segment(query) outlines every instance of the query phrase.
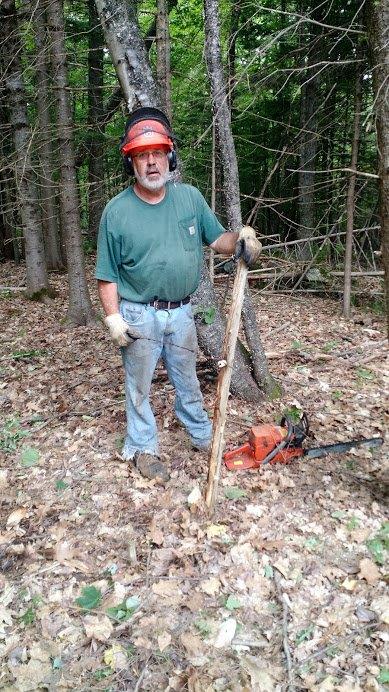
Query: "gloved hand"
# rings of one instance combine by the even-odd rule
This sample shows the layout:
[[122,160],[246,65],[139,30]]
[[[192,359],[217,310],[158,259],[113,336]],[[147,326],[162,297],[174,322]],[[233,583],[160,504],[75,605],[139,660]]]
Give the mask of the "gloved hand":
[[109,330],[112,339],[116,346],[121,347],[126,347],[136,339],[142,336],[140,332],[127,323],[119,313],[115,313],[106,317],[104,321]]
[[241,257],[247,265],[249,267],[253,266],[256,262],[262,249],[262,245],[256,237],[254,229],[249,226],[245,226],[241,229],[235,248],[235,257],[237,260]]

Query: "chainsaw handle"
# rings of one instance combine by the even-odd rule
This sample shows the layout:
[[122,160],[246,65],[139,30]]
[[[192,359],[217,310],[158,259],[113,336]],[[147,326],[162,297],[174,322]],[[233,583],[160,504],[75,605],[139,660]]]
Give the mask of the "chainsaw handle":
[[287,434],[283,440],[265,457],[261,463],[261,465],[267,464],[283,449],[288,445],[292,438],[294,431],[294,426],[292,420],[289,418],[285,417],[285,423],[287,424],[282,426],[287,428]]

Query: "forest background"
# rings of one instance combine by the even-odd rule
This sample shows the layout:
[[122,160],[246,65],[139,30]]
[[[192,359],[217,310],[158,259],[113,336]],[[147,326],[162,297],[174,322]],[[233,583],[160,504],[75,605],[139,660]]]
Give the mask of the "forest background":
[[[277,286],[300,289],[309,269],[316,282],[309,289],[326,288],[341,296],[344,290],[339,281],[346,266],[356,303],[367,296],[375,310],[383,310],[381,245],[376,123],[387,130],[387,10],[384,3],[293,3],[221,2],[219,7],[221,54],[239,172],[242,218],[256,227],[265,245],[277,246],[266,252],[266,263],[259,276],[264,290]],[[2,88],[0,258],[27,261],[27,290],[31,295],[49,287],[44,267],[60,269],[71,254],[69,280],[81,284],[82,264],[81,239],[85,253],[94,252],[100,216],[105,203],[126,185],[118,149],[127,112],[93,1],[72,3],[62,3],[14,3],[7,0],[2,4],[3,26]],[[157,7],[151,2],[138,3],[132,19],[139,24],[154,72],[161,103],[170,114],[178,142],[183,179],[199,187],[225,224],[229,225],[223,191],[225,166],[221,163],[217,128],[213,127],[212,101],[204,54],[203,6],[198,2],[161,2]],[[381,134],[381,185],[387,186],[387,136]],[[71,312],[75,323],[85,322],[86,286],[82,298]],[[104,12],[121,12],[125,3],[102,3]],[[346,285],[345,314],[350,314],[350,289]],[[290,246],[283,243],[306,238],[311,241]],[[56,40],[65,30],[66,44]],[[73,147],[74,156],[64,161]]]

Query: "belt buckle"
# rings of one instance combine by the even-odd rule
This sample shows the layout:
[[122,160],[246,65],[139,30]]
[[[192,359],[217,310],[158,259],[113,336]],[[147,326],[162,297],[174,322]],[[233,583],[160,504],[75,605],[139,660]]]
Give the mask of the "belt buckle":
[[158,308],[159,300],[157,299],[158,300],[154,300],[152,306],[153,304],[154,309],[158,310]]

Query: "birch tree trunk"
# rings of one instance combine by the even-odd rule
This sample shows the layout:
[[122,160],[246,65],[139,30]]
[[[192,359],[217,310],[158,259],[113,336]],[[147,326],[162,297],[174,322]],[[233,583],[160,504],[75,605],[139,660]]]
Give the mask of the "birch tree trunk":
[[388,38],[389,16],[389,0],[380,0],[376,2],[369,0],[365,8],[373,80],[374,106],[376,122],[380,200],[380,212],[382,247],[382,253],[385,275],[385,285],[388,334],[389,339],[389,43]]
[[75,325],[84,325],[93,324],[95,320],[86,280],[80,218],[80,209],[76,174],[73,135],[72,108],[71,107],[67,73],[63,9],[61,0],[50,0],[47,7],[48,23],[51,40],[51,52],[53,83],[56,95],[57,115],[57,137],[60,167],[60,188],[61,222],[65,242],[68,270],[69,292],[69,303],[67,315],[67,323]]
[[[205,18],[205,54],[208,72],[210,80],[214,114],[217,129],[224,175],[225,200],[230,230],[240,230],[242,226],[242,220],[240,202],[240,188],[238,167],[231,126],[231,118],[228,104],[222,65],[220,43],[220,28],[218,8],[218,0],[205,0],[204,4]],[[246,286],[244,302],[242,312],[245,332],[251,355],[254,377],[258,385],[271,397],[279,396],[279,387],[270,374],[268,367],[257,324],[255,309],[249,293],[248,285]]]
[[88,44],[89,49],[88,56],[88,113],[89,143],[88,190],[88,232],[91,237],[96,237],[102,212],[105,205],[104,188],[104,133],[105,129],[104,116],[103,87],[104,79],[103,62],[104,58],[103,45],[103,35],[94,0],[88,0],[89,25]]
[[169,24],[168,4],[166,0],[157,0],[156,40],[157,53],[156,72],[160,101],[162,110],[166,113],[170,121],[172,120],[171,95],[170,47]]
[[[353,236],[354,221],[355,201],[355,190],[356,174],[351,174],[349,180],[346,206],[347,216],[346,244],[345,249],[344,272],[343,314],[346,318],[350,319],[351,295],[351,274],[352,258]],[[350,166],[351,170],[356,170],[358,157],[360,134],[360,120],[362,96],[362,76],[360,71],[357,67],[356,85],[355,90],[355,105],[352,150]]]
[[49,49],[45,27],[46,19],[45,2],[42,2],[34,14],[36,57],[36,93],[38,128],[38,135],[35,139],[38,146],[38,155],[40,166],[40,182],[42,213],[42,222],[44,234],[47,265],[49,269],[59,269],[63,267],[57,218],[56,195],[57,190],[53,177],[54,158],[52,133],[50,113],[50,106],[51,96],[50,92],[48,63],[49,57]]
[[[137,105],[145,105],[158,106],[157,92],[144,46],[137,51],[133,46],[139,46],[142,42],[134,11],[128,11],[123,0],[95,0],[106,40],[125,98],[129,112]],[[252,401],[260,401],[261,394],[250,372],[248,355],[243,345],[239,342],[233,371],[231,389],[237,395]],[[216,318],[212,325],[206,325],[200,320],[196,319],[199,344],[204,353],[215,361],[219,361],[225,328],[225,320],[217,309]],[[209,278],[209,274],[204,264],[201,283],[193,298],[193,306],[200,305],[205,308],[213,307],[217,308],[218,301]],[[139,79],[145,74],[144,83],[139,88]]]
[[25,248],[27,295],[31,298],[38,299],[49,293],[49,289],[40,212],[39,197],[33,165],[31,158],[31,133],[28,121],[27,108],[27,101],[20,57],[21,51],[21,44],[18,33],[18,19],[14,0],[3,0],[0,10],[0,19],[5,38],[5,53],[9,61],[5,68],[5,82],[9,97],[9,109],[15,152],[15,176],[17,187],[17,197],[21,215]]

